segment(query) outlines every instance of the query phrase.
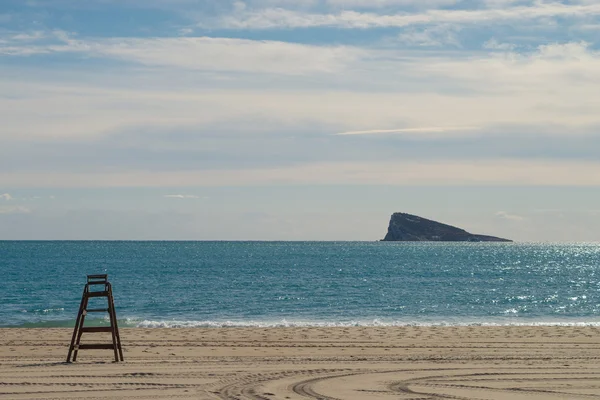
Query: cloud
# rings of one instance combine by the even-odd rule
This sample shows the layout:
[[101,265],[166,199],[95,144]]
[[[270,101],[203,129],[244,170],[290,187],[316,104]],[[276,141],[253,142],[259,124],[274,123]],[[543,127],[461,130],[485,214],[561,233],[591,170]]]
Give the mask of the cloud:
[[164,195],[163,197],[167,198],[186,199],[198,199],[199,197],[200,196],[192,195],[174,194],[170,195]]
[[43,39],[47,37],[46,33],[42,31],[34,31],[30,32],[26,32],[13,35],[8,38],[12,41],[21,41],[26,42],[37,41]]
[[[13,78],[0,79],[0,91],[7,96],[0,99],[0,119],[4,122],[0,138],[25,139],[29,137],[57,138],[74,137],[82,138],[148,128],[179,129],[212,129],[219,125],[238,130],[254,126],[256,131],[275,131],[286,126],[314,127],[331,132],[370,132],[375,127],[397,126],[447,130],[447,134],[463,135],[464,131],[447,127],[478,127],[481,131],[515,129],[566,135],[575,132],[594,132],[600,124],[597,94],[600,90],[600,53],[583,42],[544,45],[528,53],[496,52],[459,57],[447,53],[428,54],[391,50],[350,49],[349,53],[362,56],[341,61],[337,74],[314,73],[311,77],[268,74],[262,80],[256,71],[264,69],[239,64],[234,57],[222,60],[225,71],[214,75],[186,75],[174,66],[143,71],[122,68],[118,77],[111,75],[104,80],[96,74],[92,79],[82,71],[73,71],[69,78],[79,75],[85,84],[57,79],[52,84],[35,77],[24,80],[21,72]],[[319,46],[307,46],[305,58],[311,60],[312,50],[317,55],[322,54]],[[155,57],[169,59],[172,49],[165,49]],[[236,68],[249,70],[234,77],[226,73]],[[270,123],[257,125],[256,119]],[[143,52],[145,45],[132,53]]]
[[464,132],[465,131],[469,131],[478,130],[478,127],[473,127],[465,126],[463,127],[424,127],[406,128],[379,130],[373,130],[351,131],[341,132],[336,134],[341,136],[348,135],[363,135],[384,134],[388,134],[399,133],[403,134],[408,133],[414,133],[418,134],[425,133],[440,133],[458,131]]
[[499,211],[495,214],[497,218],[513,221],[523,221],[525,218],[519,215],[513,214],[508,213],[504,211]]
[[498,42],[494,37],[483,44],[483,48],[492,50],[511,51],[515,50],[517,46],[514,44],[506,43],[502,43]]
[[420,9],[454,5],[460,2],[460,0],[326,0],[327,4],[334,7],[347,8],[359,8],[374,9],[395,6],[406,6],[418,8]]
[[434,9],[419,13],[384,14],[368,13],[353,11],[343,11],[336,14],[328,14],[310,13],[280,8],[269,8],[256,11],[252,10],[244,10],[235,14],[223,16],[219,19],[201,22],[200,26],[208,28],[251,29],[260,29],[330,27],[349,29],[361,29],[395,27],[404,27],[414,25],[446,23],[459,24],[492,23],[510,21],[524,21],[545,18],[581,18],[600,14],[600,4],[595,3],[583,4],[565,4],[558,2],[537,2],[532,5],[526,6],[474,9]]
[[[353,69],[330,78],[341,81],[334,86],[325,79],[314,78],[301,88],[303,81],[279,81],[253,87],[253,76],[242,77],[232,83],[224,82],[221,87],[214,80],[197,77],[185,87],[172,72],[165,71],[133,76],[119,88],[111,81],[83,85],[57,81],[53,83],[0,79],[0,90],[8,96],[0,99],[0,119],[4,122],[0,138],[18,141],[33,137],[47,140],[71,138],[82,139],[133,131],[194,129],[200,137],[220,126],[239,132],[253,126],[258,131],[289,131],[288,126],[344,134],[377,134],[396,126],[398,134],[425,135],[442,131],[448,136],[464,136],[465,128],[478,127],[483,134],[490,130],[522,130],[561,135],[590,132],[600,125],[597,94],[600,90],[600,55],[583,44],[545,46],[530,54],[497,54],[456,59],[446,56],[415,58],[399,61],[385,58],[379,62],[362,61],[359,75]],[[145,87],[147,82],[171,82],[168,88]],[[257,124],[256,119],[269,122]]]
[[0,199],[2,199],[6,201],[9,201],[13,199],[13,198],[9,193],[5,193],[0,195]]
[[595,31],[600,30],[600,24],[580,24],[573,28],[583,31]]
[[460,31],[460,27],[449,25],[439,25],[437,26],[432,26],[421,29],[412,29],[398,35],[398,41],[404,44],[416,46],[431,47],[449,46],[462,47],[456,35],[457,32]]
[[0,214],[30,214],[32,211],[28,208],[21,206],[0,206]]
[[[524,140],[518,134],[532,131],[526,142],[546,141],[554,135],[569,147],[568,137],[576,135],[580,144],[597,134],[600,81],[600,53],[586,42],[554,43],[526,52],[419,52],[385,48],[339,47],[352,57],[336,57],[334,74],[315,68],[305,74],[285,73],[285,62],[275,69],[267,64],[279,51],[268,52],[259,68],[227,54],[221,61],[202,61],[210,74],[199,73],[188,61],[180,61],[171,54],[185,52],[190,44],[186,40],[82,38],[75,41],[66,33],[60,45],[80,49],[84,66],[88,54],[114,60],[107,48],[134,65],[118,63],[119,75],[99,68],[88,72],[77,62],[63,70],[4,65],[0,66],[0,120],[4,121],[0,136],[0,158],[4,161],[36,139],[41,156],[31,165],[2,169],[0,181],[12,186],[91,185],[86,182],[97,177],[99,187],[128,185],[157,186],[148,175],[157,171],[160,183],[171,188],[170,180],[178,181],[176,170],[182,170],[182,183],[218,185],[222,175],[224,184],[247,184],[307,183],[328,184],[336,182],[366,184],[373,182],[407,184],[509,184],[511,175],[516,184],[531,184],[570,185],[570,179],[549,179],[556,169],[550,159],[542,167],[540,158],[561,158],[530,146],[521,154],[514,154]],[[467,133],[476,138],[496,135],[495,143],[504,146],[499,138],[505,135],[509,151],[480,155],[476,145],[440,150],[444,145],[460,143]],[[432,138],[434,156],[423,156],[424,165],[391,155],[395,145],[406,153],[415,147],[403,138]],[[193,47],[199,43],[224,45],[223,53],[235,53],[239,44],[259,51],[266,42],[217,38],[192,38]],[[98,143],[116,151],[110,153],[114,173],[99,163],[89,164],[80,148],[94,149]],[[378,142],[386,152],[385,164],[372,164],[362,151],[365,142]],[[523,166],[526,176],[521,176],[505,166],[497,157],[539,158]],[[306,45],[300,53],[311,63],[312,56],[334,51],[338,47]],[[587,168],[568,166],[585,173],[571,184],[593,185],[595,181],[588,171],[597,171],[596,163]],[[473,162],[473,158],[491,157],[504,174]],[[438,166],[455,172],[459,178],[443,174],[430,159],[449,157]],[[48,150],[51,144],[67,155],[60,158]],[[405,171],[428,171],[422,180]],[[143,64],[153,68],[140,68],[139,57],[149,57]],[[577,149],[567,157],[575,158],[582,152]],[[154,46],[154,53],[139,56]],[[122,40],[124,50],[114,50]],[[430,154],[425,147],[420,147],[421,154]],[[360,170],[348,175],[344,169]],[[184,43],[170,48],[166,43]]]
[[228,72],[246,72],[291,75],[299,75],[311,73],[332,73],[338,71],[350,62],[360,57],[364,52],[357,48],[342,46],[317,46],[274,41],[263,41],[240,39],[200,37],[154,38],[117,38],[77,40],[63,31],[53,33],[54,43],[22,43],[11,38],[12,42],[5,46],[0,45],[0,56],[29,56],[39,54],[79,53],[91,56],[124,60],[150,66],[174,67],[198,70]]
[[146,171],[124,170],[117,172],[30,172],[0,173],[0,185],[8,185],[16,187],[69,187],[92,188],[123,187],[155,187],[234,186],[311,184],[316,185],[355,185],[426,185],[504,186],[600,186],[600,162],[590,161],[564,161],[495,159],[487,160],[390,161],[382,162],[319,162],[275,168],[243,168],[163,171]]

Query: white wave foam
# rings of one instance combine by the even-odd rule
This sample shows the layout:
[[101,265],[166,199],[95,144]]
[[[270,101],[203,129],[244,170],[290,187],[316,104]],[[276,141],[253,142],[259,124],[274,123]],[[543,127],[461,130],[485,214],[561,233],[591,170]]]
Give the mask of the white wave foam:
[[491,322],[469,321],[458,322],[442,321],[429,322],[411,321],[391,321],[387,322],[376,319],[371,321],[338,321],[334,322],[312,321],[290,321],[286,320],[276,321],[216,321],[208,320],[202,321],[150,320],[128,319],[126,325],[144,328],[232,328],[236,327],[251,328],[280,328],[303,327],[315,327],[319,328],[328,327],[399,327],[418,326],[429,327],[434,326],[438,327],[443,326],[552,326],[586,327],[600,327],[600,320],[592,321],[529,321],[515,322],[514,320],[508,321],[495,321]]
[[[35,309],[30,312],[34,313],[41,314],[46,314],[58,312],[62,312],[66,309],[62,308],[49,308],[45,309]],[[23,310],[23,312],[28,312],[25,310]]]

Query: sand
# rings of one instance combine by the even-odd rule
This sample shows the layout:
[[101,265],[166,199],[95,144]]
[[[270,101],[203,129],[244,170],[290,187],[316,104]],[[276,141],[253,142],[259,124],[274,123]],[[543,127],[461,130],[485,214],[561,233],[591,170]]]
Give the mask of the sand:
[[[349,328],[315,328],[121,329],[125,362],[113,363],[111,350],[82,350],[76,363],[64,364],[71,332],[67,329],[0,329],[0,399],[263,399],[462,399],[498,399],[525,400],[548,399],[600,399],[600,328],[586,327],[353,327]],[[84,334],[83,343],[107,341],[107,334]]]

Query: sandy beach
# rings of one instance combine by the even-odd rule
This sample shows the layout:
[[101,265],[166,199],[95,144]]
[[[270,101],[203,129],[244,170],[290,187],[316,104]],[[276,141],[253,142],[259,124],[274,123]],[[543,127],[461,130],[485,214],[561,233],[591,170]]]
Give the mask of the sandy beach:
[[[171,398],[186,399],[452,399],[581,399],[600,398],[600,329],[589,327],[354,327],[350,328],[307,328],[121,329],[126,362],[112,363],[112,351],[81,351],[78,362],[69,365],[64,362],[71,333],[70,329],[0,329],[0,398],[21,399],[167,399]],[[109,339],[105,334],[86,334],[82,343],[103,342]]]

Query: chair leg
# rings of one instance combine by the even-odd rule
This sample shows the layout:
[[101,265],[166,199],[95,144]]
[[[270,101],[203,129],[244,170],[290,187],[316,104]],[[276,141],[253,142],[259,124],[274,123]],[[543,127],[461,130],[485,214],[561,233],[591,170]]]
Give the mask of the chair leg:
[[110,309],[112,310],[112,317],[114,322],[113,326],[113,330],[116,338],[116,347],[118,348],[118,352],[120,357],[120,361],[124,361],[123,353],[122,348],[119,330],[115,307],[114,304],[114,298],[112,294],[112,289],[111,287],[110,294],[110,299],[111,305]]
[[85,296],[87,289],[87,285],[86,285],[83,292],[77,318],[75,324],[70,345],[66,362],[69,363],[71,362],[71,356],[73,352],[76,338],[80,329],[80,322],[84,309]]
[[73,355],[73,361],[74,363],[77,359],[78,351],[78,347],[80,343],[82,334],[83,333],[82,328],[83,328],[86,315],[86,311],[88,303],[88,297],[84,295],[84,305],[81,318],[80,317],[80,322],[78,330],[78,332],[75,344],[75,349]]
[[117,342],[115,328],[116,321],[115,320],[114,307],[114,303],[112,297],[112,292],[109,286],[107,302],[108,304],[108,309],[110,324],[112,339],[115,362],[119,362],[119,358],[117,346]]

